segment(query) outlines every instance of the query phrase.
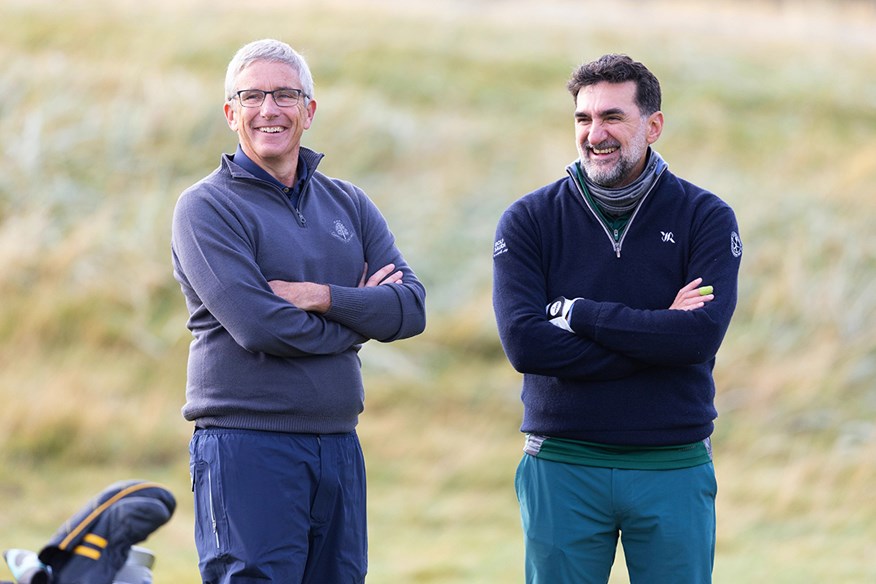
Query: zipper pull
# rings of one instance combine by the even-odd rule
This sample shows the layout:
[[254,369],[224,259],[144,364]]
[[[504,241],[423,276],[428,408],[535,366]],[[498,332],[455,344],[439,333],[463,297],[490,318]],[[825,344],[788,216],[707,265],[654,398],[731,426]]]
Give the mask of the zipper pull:
[[613,233],[615,242],[617,242],[618,241],[620,236],[619,231],[618,229],[614,229]]
[[298,209],[296,209],[296,212],[299,224],[303,227],[307,226],[306,225],[307,220],[306,219]]
[[619,259],[621,256],[621,247],[619,243],[616,243],[614,246],[616,253],[617,258]]

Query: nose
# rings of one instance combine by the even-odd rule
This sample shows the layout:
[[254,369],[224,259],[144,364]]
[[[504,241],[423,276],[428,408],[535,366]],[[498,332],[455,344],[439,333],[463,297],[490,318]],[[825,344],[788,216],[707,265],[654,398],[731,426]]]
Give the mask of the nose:
[[590,126],[588,134],[588,141],[593,145],[601,143],[608,138],[608,134],[606,130],[606,126],[598,120],[593,120]]
[[279,108],[274,100],[273,94],[267,94],[260,108],[260,112],[262,116],[267,117],[272,117],[276,115]]

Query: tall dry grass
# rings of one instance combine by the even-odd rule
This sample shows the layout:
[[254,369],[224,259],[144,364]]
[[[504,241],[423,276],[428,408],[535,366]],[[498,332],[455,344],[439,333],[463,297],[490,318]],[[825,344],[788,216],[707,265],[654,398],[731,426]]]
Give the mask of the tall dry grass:
[[[876,239],[874,235],[876,167],[876,48],[873,3],[787,2],[539,2],[263,2],[251,8],[236,2],[2,1],[0,91],[0,299],[0,547],[39,547],[62,520],[105,484],[128,475],[160,480],[172,487],[180,502],[177,516],[146,543],[158,552],[156,582],[197,582],[185,451],[190,428],[180,417],[187,343],[184,305],[169,268],[169,221],[177,193],[217,165],[219,152],[235,147],[220,112],[224,66],[238,46],[256,37],[277,36],[305,51],[317,80],[318,113],[305,142],[328,155],[322,169],[362,185],[386,214],[406,255],[429,289],[429,328],[422,338],[363,350],[369,398],[360,428],[370,471],[371,582],[490,583],[520,581],[522,548],[511,478],[520,453],[518,379],[506,363],[496,338],[489,298],[491,240],[499,214],[512,200],[558,176],[575,155],[565,78],[578,61],[610,51],[626,52],[646,62],[663,80],[667,126],[658,148],[675,172],[717,192],[737,210],[746,247],[737,315],[717,361],[719,419],[715,439],[720,491],[716,582],[869,582],[876,578],[867,550],[876,538],[876,504],[870,486],[876,479]],[[611,581],[624,581],[620,565]]]

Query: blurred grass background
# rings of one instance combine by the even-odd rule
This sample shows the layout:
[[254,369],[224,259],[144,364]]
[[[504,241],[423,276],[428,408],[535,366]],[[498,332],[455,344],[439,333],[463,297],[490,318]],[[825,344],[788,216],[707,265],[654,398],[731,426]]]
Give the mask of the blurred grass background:
[[[646,63],[663,82],[666,129],[657,147],[676,173],[715,191],[737,210],[745,246],[739,308],[717,363],[719,417],[714,442],[720,489],[716,583],[876,582],[876,525],[876,137],[876,9],[873,2],[687,1],[611,2],[480,0],[438,2],[265,0],[250,7],[239,1],[0,0],[0,400],[0,548],[39,548],[65,519],[111,481],[136,477],[162,481],[178,496],[178,513],[145,543],[157,553],[156,583],[197,583],[186,451],[191,428],[181,417],[188,335],[184,304],[169,267],[169,224],[177,194],[211,170],[236,143],[221,114],[224,68],[238,46],[267,35],[287,41],[305,54],[314,72],[319,109],[304,144],[329,154],[320,169],[360,184],[380,206],[429,292],[429,325],[422,337],[390,345],[369,344],[362,352],[368,397],[360,428],[369,471],[370,583],[508,583],[522,581],[522,546],[512,476],[521,452],[519,378],[506,363],[497,339],[490,302],[491,246],[495,222],[512,200],[558,177],[575,155],[567,78],[575,64],[608,52],[625,52]],[[625,581],[619,561],[611,581]]]

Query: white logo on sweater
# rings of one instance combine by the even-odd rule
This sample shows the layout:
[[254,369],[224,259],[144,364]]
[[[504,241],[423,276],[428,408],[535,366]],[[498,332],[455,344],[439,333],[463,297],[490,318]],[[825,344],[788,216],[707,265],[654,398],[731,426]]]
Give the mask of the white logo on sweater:
[[505,243],[504,238],[498,240],[494,243],[494,247],[493,256],[494,258],[508,251],[507,247]]
[[735,232],[731,232],[731,252],[733,256],[737,258],[742,255],[743,247],[741,239],[739,235]]
[[671,231],[669,232],[665,232],[661,231],[661,235],[663,243],[676,243],[674,239],[674,235]]
[[353,237],[352,232],[345,226],[341,220],[334,220],[334,229],[331,233],[332,236],[344,242],[349,242]]

